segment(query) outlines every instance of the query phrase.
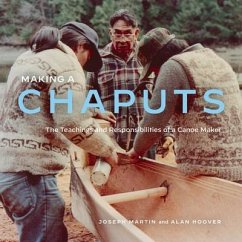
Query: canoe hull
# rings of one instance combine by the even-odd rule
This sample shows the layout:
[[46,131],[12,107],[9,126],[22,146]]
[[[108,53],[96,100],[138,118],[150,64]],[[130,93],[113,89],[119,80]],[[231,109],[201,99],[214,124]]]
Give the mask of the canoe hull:
[[[80,167],[76,168],[72,162],[71,183],[72,210],[74,216],[78,221],[84,225],[97,237],[101,239],[101,241],[110,242],[114,241],[117,242],[152,242],[153,240],[135,226],[131,224],[126,224],[118,225],[113,223],[120,221],[126,221],[126,218],[124,217],[111,206],[105,202],[104,202],[99,193],[95,189],[91,183],[85,171]],[[111,224],[108,222],[112,221]]]
[[[108,183],[100,188],[95,189],[91,183],[89,178],[88,169],[84,170],[75,166],[75,161],[72,165],[72,190],[73,212],[74,216],[92,232],[103,240],[109,242],[114,241],[141,242],[145,241],[170,242],[184,241],[188,242],[192,241],[225,242],[230,241],[237,242],[242,241],[242,236],[239,234],[242,227],[241,219],[242,215],[241,207],[242,199],[241,191],[242,185],[216,178],[207,177],[193,178],[189,178],[180,173],[176,168],[160,164],[154,161],[141,160],[138,164],[118,166],[113,170]],[[169,185],[168,194],[165,198],[150,198],[142,200],[129,202],[119,203],[112,206],[106,203],[100,195],[107,195],[158,187],[166,180]],[[80,213],[86,211],[86,216]],[[84,206],[82,201],[86,201]]]

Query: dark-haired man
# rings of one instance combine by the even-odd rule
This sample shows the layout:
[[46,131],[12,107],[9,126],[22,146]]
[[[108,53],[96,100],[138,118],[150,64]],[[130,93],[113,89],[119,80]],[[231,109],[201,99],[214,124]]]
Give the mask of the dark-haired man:
[[[93,73],[89,73],[87,77],[87,83],[90,89],[94,89],[98,90],[100,96],[105,109],[114,113],[114,90],[129,90],[134,91],[140,83],[140,75],[142,72],[142,66],[137,60],[136,52],[137,40],[140,31],[135,17],[127,10],[122,9],[115,12],[110,18],[110,24],[109,33],[111,41],[100,53],[103,61],[103,65],[99,72]],[[142,93],[137,92],[134,104],[128,107],[122,107],[116,115],[116,130],[124,130],[121,132],[115,132],[115,138],[119,145],[124,149],[128,150],[132,145],[135,134],[135,132],[131,132],[131,134],[127,128],[137,128],[140,121],[141,121],[143,113],[143,102]],[[127,102],[127,95],[120,95],[120,102]],[[147,155],[151,158],[155,158],[155,153],[153,150],[152,154]]]

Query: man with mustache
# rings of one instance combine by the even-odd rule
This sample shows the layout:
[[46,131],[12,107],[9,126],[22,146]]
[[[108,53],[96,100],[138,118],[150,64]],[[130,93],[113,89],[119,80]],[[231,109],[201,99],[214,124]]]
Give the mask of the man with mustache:
[[[87,83],[90,89],[94,89],[98,90],[101,99],[104,106],[105,110],[114,112],[114,90],[135,90],[142,81],[139,79],[142,72],[142,65],[138,62],[136,54],[137,39],[140,31],[135,17],[127,10],[122,9],[115,12],[110,18],[110,24],[109,33],[111,41],[100,53],[103,63],[103,65],[99,72],[91,73],[87,74]],[[126,129],[127,128],[137,128],[140,121],[141,121],[143,114],[143,95],[141,91],[136,93],[135,103],[131,106],[127,107],[122,107],[116,115],[116,124],[115,126],[116,130],[125,128],[127,132],[115,132],[115,138],[118,144],[124,149],[129,150],[133,143],[135,133]],[[130,98],[126,95],[119,95],[120,102],[127,102]],[[155,149],[153,148],[147,155],[151,158],[155,158]],[[146,80],[154,81],[148,78]]]

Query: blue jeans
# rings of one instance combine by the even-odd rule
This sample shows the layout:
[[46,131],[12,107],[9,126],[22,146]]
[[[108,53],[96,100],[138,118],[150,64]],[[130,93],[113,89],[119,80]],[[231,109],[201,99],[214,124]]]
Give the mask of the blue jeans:
[[27,172],[20,172],[16,173],[0,173],[0,199],[9,217],[13,220],[17,227],[20,242],[67,242],[67,230],[63,222],[64,212],[65,207],[64,202],[57,187],[55,175],[48,175],[44,176],[38,175],[33,175]]

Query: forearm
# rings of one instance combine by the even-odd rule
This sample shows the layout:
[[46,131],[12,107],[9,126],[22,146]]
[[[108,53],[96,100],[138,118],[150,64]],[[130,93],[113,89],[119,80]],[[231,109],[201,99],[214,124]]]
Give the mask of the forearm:
[[[140,155],[143,155],[154,143],[160,139],[161,135],[166,136],[170,136],[171,134],[166,132],[167,124],[171,116],[174,112],[175,107],[174,103],[176,103],[178,98],[173,95],[169,95],[169,99],[167,96],[167,101],[165,111],[161,113],[157,114],[150,114],[146,112],[145,113],[144,117],[140,125],[142,127],[152,128],[159,132],[141,132],[137,133],[134,143],[134,148],[136,152]],[[152,98],[151,102],[149,104],[151,108],[153,108],[158,104],[156,103],[160,103],[160,100],[157,100],[157,95],[156,98]]]
[[149,103],[149,107],[152,109],[158,109],[161,104],[161,90],[165,90],[166,94],[165,102],[165,107],[164,111],[158,114],[151,114],[146,112],[143,119],[141,123],[141,127],[153,127],[161,132],[154,132],[138,133],[135,139],[134,145],[134,149],[137,153],[141,155],[145,153],[150,147],[154,143],[162,136],[160,135],[167,136],[171,135],[166,132],[166,127],[171,117],[174,113],[177,106],[180,100],[178,95],[174,95],[174,89],[185,89],[189,88],[188,80],[185,73],[180,65],[174,61],[168,61],[160,70],[160,72],[156,82],[156,85],[153,93],[152,98]]
[[56,126],[60,132],[67,137],[68,141],[69,140],[78,146],[95,155],[103,157],[107,157],[111,155],[115,148],[111,140],[108,135],[100,131],[100,127],[96,121],[92,118],[93,114],[87,110],[85,113],[81,113],[81,110],[85,101],[86,96],[85,94],[86,90],[80,81],[72,84],[66,84],[65,88],[61,88],[61,84],[53,84],[52,89],[55,88],[55,99],[66,99],[68,91],[72,91],[72,112],[68,113],[67,110],[67,104],[55,104],[55,111],[52,115]]

